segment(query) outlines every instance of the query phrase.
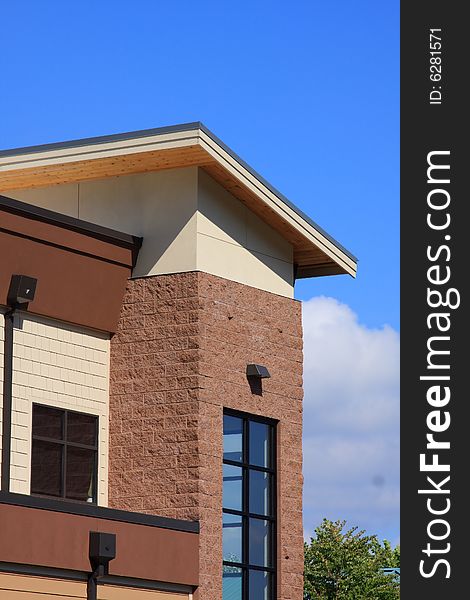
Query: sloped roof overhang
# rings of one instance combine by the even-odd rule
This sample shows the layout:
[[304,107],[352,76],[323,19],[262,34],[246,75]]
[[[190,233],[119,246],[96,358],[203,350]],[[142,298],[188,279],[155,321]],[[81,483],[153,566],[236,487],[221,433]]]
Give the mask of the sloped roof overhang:
[[297,278],[339,274],[356,275],[357,259],[348,251],[265,180],[232,151],[200,122],[185,124],[114,135],[8,150],[0,152],[0,193],[15,189],[29,189],[116,176],[192,166],[199,166],[292,244]]

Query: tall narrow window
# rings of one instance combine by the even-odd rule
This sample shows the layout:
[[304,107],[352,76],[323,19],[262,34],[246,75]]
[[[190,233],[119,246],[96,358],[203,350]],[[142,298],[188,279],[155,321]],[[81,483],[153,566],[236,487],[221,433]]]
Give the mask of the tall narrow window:
[[31,479],[31,494],[63,498],[80,501],[97,503],[98,417],[82,413],[33,404]]
[[224,414],[223,499],[223,600],[273,600],[275,596],[275,512],[276,508],[275,497],[276,484],[275,479],[275,425],[273,421],[226,410]]

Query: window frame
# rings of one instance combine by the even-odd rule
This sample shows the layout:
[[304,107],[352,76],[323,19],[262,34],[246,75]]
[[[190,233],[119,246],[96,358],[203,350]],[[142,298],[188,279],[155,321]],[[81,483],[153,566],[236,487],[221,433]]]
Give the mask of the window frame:
[[[277,430],[278,420],[231,409],[224,408],[222,417],[229,416],[242,419],[242,461],[236,461],[223,458],[223,464],[242,468],[242,511],[222,507],[222,513],[240,517],[242,521],[242,559],[240,563],[223,560],[223,566],[239,568],[242,574],[242,591],[241,600],[249,600],[249,577],[250,571],[258,571],[271,574],[271,594],[269,600],[274,600],[277,596],[277,524],[278,520],[277,505]],[[246,557],[249,557],[249,522],[250,518],[267,521],[271,524],[269,561],[271,566],[259,566],[246,561]],[[269,491],[269,515],[264,515],[250,512],[249,507],[250,495],[250,471],[256,471],[270,474],[271,480]],[[269,450],[268,461],[269,467],[261,467],[257,465],[250,464],[249,460],[250,442],[250,422],[256,422],[269,426]]]
[[[99,460],[99,435],[100,415],[90,413],[83,411],[71,410],[58,406],[34,402],[33,401],[31,413],[31,442],[30,465],[30,495],[34,497],[54,499],[61,501],[97,506],[99,497],[98,482]],[[62,449],[61,482],[61,496],[32,492],[32,471],[33,445],[34,441],[38,441],[60,445]],[[66,496],[67,486],[67,447],[91,450],[94,452],[93,477],[92,481],[93,485],[94,495],[92,501],[70,498]],[[62,421],[63,439],[52,438],[45,436],[34,435],[34,407],[40,407],[62,412]],[[96,436],[94,445],[83,444],[79,442],[67,441],[68,414],[73,414],[84,415],[96,419]]]

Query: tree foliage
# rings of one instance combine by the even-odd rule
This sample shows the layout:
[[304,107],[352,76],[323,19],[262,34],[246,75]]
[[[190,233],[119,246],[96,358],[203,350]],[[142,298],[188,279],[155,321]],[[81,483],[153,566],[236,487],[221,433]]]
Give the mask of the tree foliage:
[[384,567],[400,567],[400,547],[393,549],[387,540],[382,545],[375,536],[367,536],[364,531],[358,531],[357,527],[344,531],[346,521],[333,522],[325,519],[315,531],[316,537],[305,544],[304,600],[395,600],[400,597],[398,580],[393,576],[383,572]]

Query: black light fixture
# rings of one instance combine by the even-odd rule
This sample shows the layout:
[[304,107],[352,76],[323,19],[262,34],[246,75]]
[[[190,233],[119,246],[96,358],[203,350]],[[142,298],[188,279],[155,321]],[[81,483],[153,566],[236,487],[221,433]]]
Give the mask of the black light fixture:
[[93,572],[89,574],[87,586],[87,600],[97,600],[97,589],[98,579],[108,574],[109,562],[116,557],[116,534],[92,531],[89,531],[89,557]]
[[248,364],[246,368],[246,373],[247,377],[252,378],[262,379],[266,378],[270,378],[271,376],[266,366],[255,364]]
[[28,304],[34,299],[37,283],[37,279],[30,276],[14,274],[11,278],[9,290],[8,289],[7,303],[10,308],[27,308]]

